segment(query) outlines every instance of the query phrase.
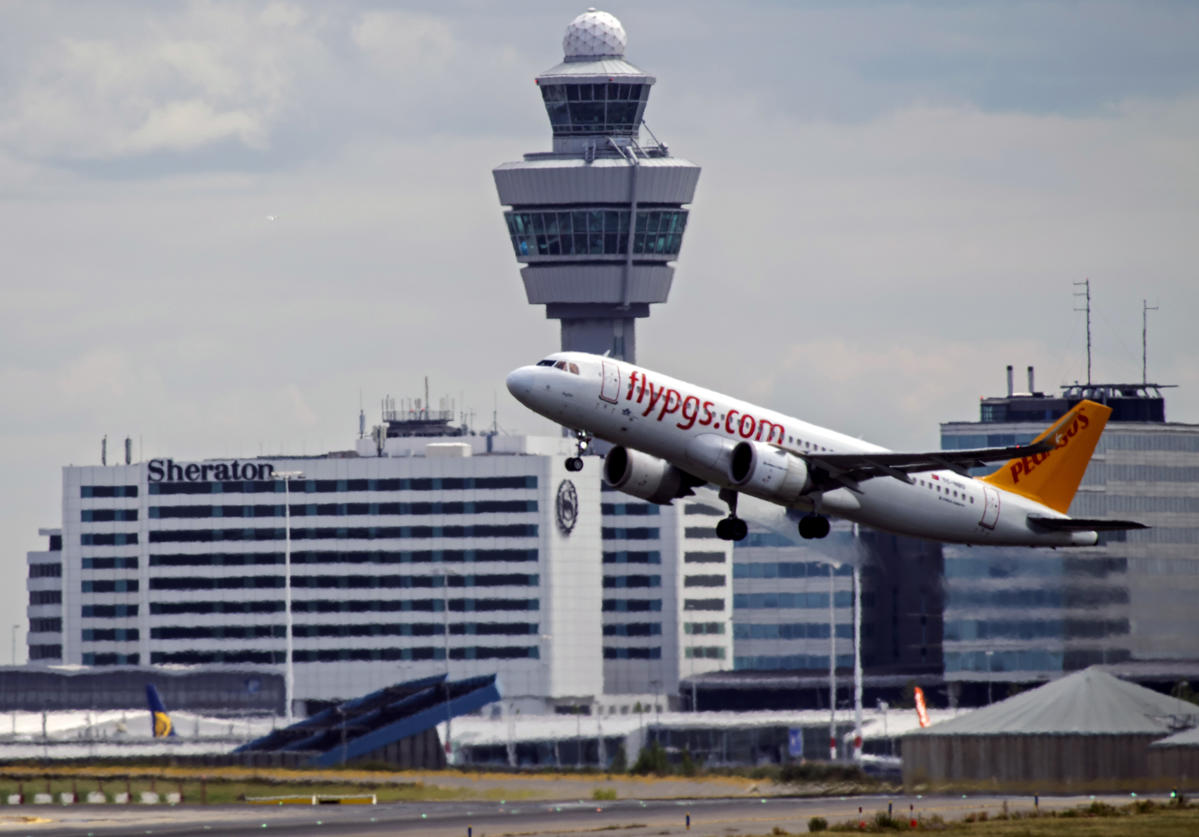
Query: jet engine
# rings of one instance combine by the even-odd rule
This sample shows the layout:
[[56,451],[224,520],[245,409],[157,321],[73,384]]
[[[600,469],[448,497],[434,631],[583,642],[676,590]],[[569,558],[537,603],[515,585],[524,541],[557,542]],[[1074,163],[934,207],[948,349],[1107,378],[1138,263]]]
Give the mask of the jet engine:
[[787,505],[793,504],[810,486],[808,468],[804,460],[778,448],[758,442],[742,441],[734,447],[729,463],[728,471],[730,480],[737,490],[763,499]]
[[673,499],[691,494],[690,486],[694,481],[684,472],[664,460],[639,451],[616,445],[605,456],[603,473],[606,481],[613,487],[623,492],[647,501],[659,504],[669,504]]

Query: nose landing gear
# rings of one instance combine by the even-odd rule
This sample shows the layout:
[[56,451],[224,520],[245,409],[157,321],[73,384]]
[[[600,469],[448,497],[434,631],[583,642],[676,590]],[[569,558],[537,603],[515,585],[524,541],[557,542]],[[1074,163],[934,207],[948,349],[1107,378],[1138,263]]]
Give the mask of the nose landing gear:
[[729,516],[719,521],[716,526],[716,532],[718,539],[730,541],[741,541],[747,536],[748,528],[746,522],[736,516],[738,493],[727,489],[722,489],[718,496],[729,506]]
[[831,528],[828,518],[815,514],[808,514],[801,518],[798,524],[798,528],[800,536],[805,539],[818,539],[826,537],[829,533]]
[[594,435],[588,431],[582,430],[575,430],[574,434],[576,442],[576,455],[565,460],[565,467],[567,471],[573,472],[582,471],[584,463],[582,457],[586,452]]

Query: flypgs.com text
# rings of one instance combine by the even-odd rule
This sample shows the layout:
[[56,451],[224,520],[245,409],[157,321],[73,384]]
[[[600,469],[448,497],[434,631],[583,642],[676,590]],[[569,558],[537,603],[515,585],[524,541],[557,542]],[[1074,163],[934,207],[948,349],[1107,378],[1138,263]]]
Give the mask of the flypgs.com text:
[[783,426],[773,421],[731,409],[722,417],[718,415],[715,403],[692,394],[686,394],[665,385],[656,385],[644,374],[635,370],[629,373],[629,382],[625,395],[625,400],[643,407],[641,415],[647,418],[656,412],[655,420],[662,422],[669,416],[679,429],[688,430],[696,426],[721,429],[729,435],[748,440],[783,443],[786,437]]

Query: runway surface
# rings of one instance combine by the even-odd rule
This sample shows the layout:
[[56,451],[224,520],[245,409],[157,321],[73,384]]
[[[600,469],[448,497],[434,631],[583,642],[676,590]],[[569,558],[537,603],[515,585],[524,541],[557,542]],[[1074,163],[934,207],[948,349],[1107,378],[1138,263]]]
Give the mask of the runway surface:
[[[232,837],[255,833],[349,837],[360,835],[409,834],[431,837],[516,837],[547,837],[609,830],[626,837],[657,835],[721,835],[768,834],[776,827],[793,832],[805,832],[809,818],[820,815],[831,824],[858,819],[859,806],[867,819],[891,806],[894,817],[938,815],[950,821],[975,811],[986,811],[993,817],[1007,804],[1010,811],[1032,809],[1032,797],[1014,796],[931,797],[871,796],[838,798],[785,798],[779,797],[689,800],[644,800],[502,803],[401,803],[378,805],[153,807],[77,806],[66,808],[46,806],[9,807],[0,812],[0,833],[17,835],[110,837],[124,835]],[[1090,804],[1092,796],[1040,798],[1042,809]],[[1128,796],[1099,797],[1113,804],[1127,803]],[[20,822],[23,817],[41,818],[43,822]]]

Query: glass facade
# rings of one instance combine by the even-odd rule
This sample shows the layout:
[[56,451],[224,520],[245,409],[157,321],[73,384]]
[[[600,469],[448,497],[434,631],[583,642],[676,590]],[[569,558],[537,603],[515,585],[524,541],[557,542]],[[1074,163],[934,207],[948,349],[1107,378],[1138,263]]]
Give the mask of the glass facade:
[[[799,545],[774,532],[751,529],[747,537],[735,544],[733,559],[733,668],[737,670],[827,671],[831,652],[838,667],[852,667],[852,566],[848,563],[831,564],[829,558],[843,549],[846,560],[852,560],[855,551],[848,525],[839,523],[821,549]],[[834,606],[833,628],[829,620],[830,592]],[[829,638],[835,632],[835,645]]]
[[624,135],[637,134],[651,85],[647,83],[578,83],[556,83],[544,82],[539,85],[554,136],[566,136],[583,134]]
[[[1073,516],[1130,519],[1150,525],[1151,529],[1101,533],[1098,546],[1065,550],[946,546],[945,551],[944,647],[946,680],[1032,682],[1099,663],[1194,659],[1199,613],[1192,605],[1199,595],[1199,561],[1194,558],[1194,545],[1199,543],[1199,501],[1194,494],[1199,475],[1199,426],[1150,421],[1109,421],[1068,512]],[[1006,413],[990,403],[981,423],[954,422],[942,424],[942,446],[957,449],[1028,442],[1045,428],[1042,424],[985,421]]]
[[688,213],[686,209],[639,209],[630,241],[630,210],[599,207],[566,211],[537,210],[515,210],[504,213],[516,258],[524,262],[537,257],[557,257],[567,260],[578,257],[604,256],[623,259],[631,252],[635,257],[654,258],[675,257],[679,253]]

